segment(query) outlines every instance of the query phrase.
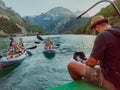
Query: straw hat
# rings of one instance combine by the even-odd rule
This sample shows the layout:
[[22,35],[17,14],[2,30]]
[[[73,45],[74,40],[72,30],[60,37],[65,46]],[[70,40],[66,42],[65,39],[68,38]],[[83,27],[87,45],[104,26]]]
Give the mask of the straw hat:
[[92,29],[98,24],[102,23],[103,22],[107,22],[108,24],[108,18],[106,18],[101,15],[100,16],[96,16],[92,18],[91,22],[90,29]]

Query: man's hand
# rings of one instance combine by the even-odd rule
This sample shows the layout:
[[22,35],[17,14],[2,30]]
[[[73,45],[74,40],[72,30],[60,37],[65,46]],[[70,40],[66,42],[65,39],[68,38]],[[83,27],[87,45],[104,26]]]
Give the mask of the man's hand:
[[98,60],[90,56],[84,63],[89,66],[93,67],[98,64]]

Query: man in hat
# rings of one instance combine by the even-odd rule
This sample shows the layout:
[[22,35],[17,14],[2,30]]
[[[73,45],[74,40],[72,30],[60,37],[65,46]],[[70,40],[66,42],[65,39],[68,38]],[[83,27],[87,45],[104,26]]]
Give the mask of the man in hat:
[[89,57],[84,63],[76,62],[75,60],[70,62],[68,65],[68,69],[72,79],[74,80],[78,80],[82,77],[86,78],[91,81],[95,83],[99,86],[105,88],[105,90],[120,90],[120,28],[116,27],[112,27],[108,22],[108,18],[106,18],[102,16],[95,16],[91,21],[90,29],[93,30],[93,31],[97,36],[94,43],[94,46],[91,53]]

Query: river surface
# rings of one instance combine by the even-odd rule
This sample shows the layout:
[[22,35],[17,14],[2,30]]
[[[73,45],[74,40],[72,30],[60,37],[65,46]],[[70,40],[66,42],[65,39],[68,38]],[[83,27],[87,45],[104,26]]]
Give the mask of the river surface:
[[[0,90],[45,90],[48,88],[54,87],[59,85],[63,85],[64,84],[72,81],[71,77],[70,77],[67,69],[67,65],[72,59],[73,53],[76,51],[81,51],[85,52],[86,56],[90,56],[89,55],[92,49],[95,37],[96,36],[86,35],[45,35],[41,37],[44,39],[45,39],[49,36],[55,44],[59,44],[61,45],[55,48],[56,54],[51,58],[47,57],[43,54],[44,48],[43,41],[39,41],[42,43],[38,44],[33,43],[40,40],[37,40],[36,36],[33,36],[23,37],[26,47],[30,47],[36,45],[37,45],[37,48],[32,50],[28,50],[34,54],[30,57],[25,58],[25,60],[19,65],[14,69],[10,71],[10,73],[0,78]],[[0,38],[0,54],[5,55],[6,49],[8,46],[9,42],[9,38]],[[18,41],[19,37],[17,37],[13,38],[17,41]]]

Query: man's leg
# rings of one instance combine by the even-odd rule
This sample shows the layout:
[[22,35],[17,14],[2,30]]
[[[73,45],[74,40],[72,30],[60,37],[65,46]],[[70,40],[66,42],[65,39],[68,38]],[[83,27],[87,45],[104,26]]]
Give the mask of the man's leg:
[[80,80],[80,79],[82,76],[86,78],[94,83],[95,83],[99,86],[105,88],[105,90],[116,90],[116,89],[113,84],[105,79],[99,67],[94,67],[96,68],[90,67],[88,66],[79,62],[71,61],[68,65],[68,69],[71,76],[73,80]]
[[102,87],[106,90],[116,90],[115,86],[110,82],[105,79],[102,72],[101,68],[99,66],[91,67],[87,66],[86,69],[86,74],[85,78],[86,78],[99,86]]
[[68,65],[68,70],[70,74],[72,79],[75,80],[80,80],[82,76],[85,76],[86,70],[86,65],[79,62],[73,61],[71,61]]

